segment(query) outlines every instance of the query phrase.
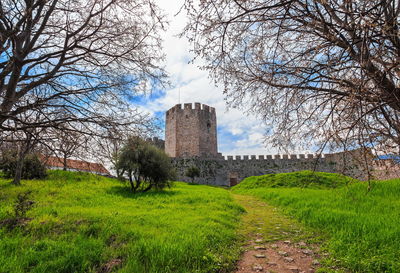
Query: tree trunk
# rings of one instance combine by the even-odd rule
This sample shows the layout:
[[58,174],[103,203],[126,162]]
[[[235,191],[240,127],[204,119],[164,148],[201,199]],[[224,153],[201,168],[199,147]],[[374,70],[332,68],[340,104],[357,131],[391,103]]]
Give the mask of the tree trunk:
[[67,169],[67,157],[68,156],[64,155],[63,160],[63,170],[66,171]]
[[27,133],[25,145],[22,144],[19,149],[18,155],[18,159],[16,167],[14,179],[11,183],[12,184],[17,185],[21,185],[21,178],[23,169],[23,165],[26,154],[29,152],[33,145],[31,144],[32,135],[25,132],[26,135]]
[[134,179],[136,180],[135,192],[138,190],[141,184],[141,183],[140,179],[136,179],[138,180]]
[[21,180],[23,165],[23,163],[25,155],[26,154],[20,153],[18,157],[17,165],[16,166],[14,180],[13,179],[12,184],[17,185],[21,185]]
[[130,171],[128,174],[130,186],[131,186],[131,190],[134,194],[136,191],[133,181],[132,177],[132,173]]
[[139,189],[141,184],[140,175],[137,169],[134,176],[134,177],[136,185],[135,186],[135,192]]
[[149,184],[143,191],[143,192],[147,192],[148,191],[152,188],[152,184]]

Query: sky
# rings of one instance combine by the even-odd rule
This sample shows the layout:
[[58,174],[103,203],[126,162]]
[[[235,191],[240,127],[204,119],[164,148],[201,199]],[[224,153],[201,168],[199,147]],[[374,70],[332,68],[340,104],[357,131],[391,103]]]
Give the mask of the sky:
[[[158,4],[164,11],[167,14],[169,23],[168,30],[162,35],[164,40],[164,51],[166,55],[165,67],[170,76],[171,88],[164,90],[159,93],[151,95],[142,101],[142,107],[154,115],[165,120],[165,111],[179,103],[188,103],[199,102],[216,108],[218,132],[218,150],[224,155],[259,155],[276,154],[277,150],[270,147],[266,147],[263,142],[266,129],[260,120],[253,116],[248,116],[241,111],[236,109],[227,109],[222,91],[222,87],[216,87],[211,81],[208,76],[208,72],[198,69],[201,60],[191,63],[193,56],[190,52],[190,46],[186,38],[179,38],[177,34],[181,32],[186,23],[186,16],[184,12],[177,14],[183,4],[183,0],[171,1],[157,0]],[[164,139],[164,135],[159,136]]]

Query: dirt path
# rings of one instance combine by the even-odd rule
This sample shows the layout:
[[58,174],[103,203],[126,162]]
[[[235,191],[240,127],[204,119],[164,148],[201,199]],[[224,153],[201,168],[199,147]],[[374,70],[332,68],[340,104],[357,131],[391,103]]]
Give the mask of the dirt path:
[[244,251],[238,264],[235,273],[265,272],[276,273],[311,273],[315,271],[319,264],[318,260],[317,247],[305,242],[310,237],[296,222],[278,213],[276,209],[255,198],[250,196],[234,195],[235,200],[245,208],[247,212],[243,217],[242,229],[244,238],[246,238],[246,243],[243,247]]

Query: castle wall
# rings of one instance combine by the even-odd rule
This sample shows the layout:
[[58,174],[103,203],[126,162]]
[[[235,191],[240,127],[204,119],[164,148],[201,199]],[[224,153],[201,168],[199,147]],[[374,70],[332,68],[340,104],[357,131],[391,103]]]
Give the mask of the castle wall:
[[181,157],[189,157],[198,156],[213,157],[218,156],[217,147],[217,130],[215,109],[206,105],[195,102],[194,106],[190,103],[185,103],[182,108],[182,104],[177,104],[166,112],[165,152],[172,158]]
[[177,173],[177,181],[184,181],[188,182],[192,180],[184,174],[189,167],[194,166],[198,167],[200,171],[200,176],[194,179],[195,184],[196,183],[209,185],[228,186],[230,185],[227,181],[227,172],[228,168],[227,163],[223,158],[210,158],[194,157],[189,158],[173,158],[172,160],[173,164],[176,169]]
[[391,159],[387,159],[385,160],[378,160],[374,162],[373,166],[372,175],[374,179],[383,180],[399,178],[400,176],[400,164]]
[[365,161],[371,162],[371,157],[367,158],[362,150],[356,150],[344,153],[326,154],[319,157],[312,155],[291,155],[233,156],[222,157],[217,150],[217,126],[215,109],[206,105],[198,103],[185,103],[176,105],[166,112],[165,151],[172,159],[173,163],[177,170],[178,180],[187,181],[192,180],[184,174],[189,167],[196,166],[200,169],[200,177],[196,179],[197,183],[213,185],[230,186],[238,183],[246,177],[274,173],[282,173],[306,170],[311,170],[335,173],[340,173],[362,180],[367,178],[370,164],[366,164]]
[[162,150],[165,150],[165,141],[162,139],[157,138],[159,137],[151,137],[153,138],[148,138],[145,140],[149,143]]
[[187,181],[192,180],[184,175],[186,171],[190,166],[197,166],[200,170],[200,177],[195,180],[196,183],[212,185],[227,186],[238,183],[246,177],[253,176],[276,173],[284,173],[305,170],[311,170],[334,173],[342,173],[358,179],[366,179],[366,173],[361,166],[359,162],[355,161],[355,155],[349,154],[338,153],[336,154],[327,154],[320,157],[311,154],[307,155],[287,155],[247,156],[229,156],[225,158],[203,158],[199,157],[183,158],[177,158],[173,159],[173,163],[177,170],[178,180]]

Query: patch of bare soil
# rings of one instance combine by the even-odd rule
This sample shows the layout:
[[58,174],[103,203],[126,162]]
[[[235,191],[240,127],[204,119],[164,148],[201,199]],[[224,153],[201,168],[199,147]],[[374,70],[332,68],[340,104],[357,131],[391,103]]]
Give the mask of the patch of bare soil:
[[255,272],[272,273],[310,273],[315,272],[319,265],[318,245],[308,243],[309,236],[302,229],[302,227],[293,220],[281,214],[273,207],[253,197],[240,195],[235,195],[235,199],[245,208],[247,212],[243,217],[241,230],[244,237],[248,239],[243,247],[243,253],[241,259],[238,261],[235,273],[251,273]]
[[112,272],[115,268],[119,267],[122,263],[122,260],[117,258],[118,259],[113,259],[111,260],[101,267],[101,269],[97,272],[100,273],[107,273]]
[[311,273],[315,271],[319,264],[317,260],[318,256],[310,249],[307,246],[304,242],[296,243],[292,243],[289,241],[279,241],[266,244],[261,244],[262,238],[258,237],[256,239],[251,241],[243,254],[241,259],[238,263],[236,273],[270,272],[273,273]]
[[19,218],[15,218],[16,217],[12,218],[8,218],[1,221],[0,222],[0,227],[4,226],[11,230],[12,229],[18,226],[22,227],[27,225],[32,219],[32,218],[23,217]]

